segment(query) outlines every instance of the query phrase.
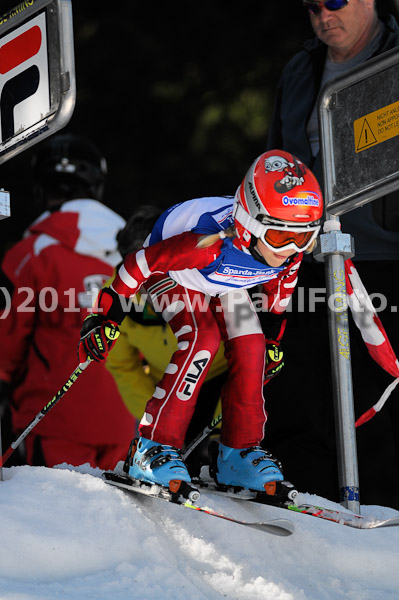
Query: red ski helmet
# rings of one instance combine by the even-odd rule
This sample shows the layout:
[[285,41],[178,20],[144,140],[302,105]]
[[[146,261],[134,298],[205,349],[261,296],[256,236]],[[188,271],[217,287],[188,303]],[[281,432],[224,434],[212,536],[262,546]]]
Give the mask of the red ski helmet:
[[237,234],[243,248],[254,247],[258,238],[271,250],[292,248],[299,252],[306,250],[316,238],[320,228],[320,223],[323,213],[323,201],[321,189],[315,177],[308,167],[292,154],[279,150],[270,150],[257,158],[249,169],[236,193],[233,214]]

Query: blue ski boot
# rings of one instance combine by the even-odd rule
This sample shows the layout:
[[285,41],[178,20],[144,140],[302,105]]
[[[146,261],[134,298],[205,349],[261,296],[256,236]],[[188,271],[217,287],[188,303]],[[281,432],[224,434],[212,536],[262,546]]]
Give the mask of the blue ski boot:
[[217,471],[215,475],[217,483],[226,486],[230,486],[244,488],[250,490],[260,491],[269,493],[270,486],[275,486],[275,482],[279,482],[285,480],[281,471],[281,463],[265,450],[259,446],[242,449],[231,448],[220,443],[217,459]]
[[163,444],[141,437],[137,443],[137,447],[131,461],[128,471],[128,475],[133,478],[150,483],[158,484],[166,487],[170,487],[170,482],[175,480],[180,481],[190,482],[191,479],[186,466],[181,457],[180,451],[172,446]]

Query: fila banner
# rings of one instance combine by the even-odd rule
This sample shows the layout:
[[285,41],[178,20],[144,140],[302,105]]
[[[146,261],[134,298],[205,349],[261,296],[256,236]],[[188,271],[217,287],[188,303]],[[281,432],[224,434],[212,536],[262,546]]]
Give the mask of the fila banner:
[[66,125],[72,115],[76,96],[73,47],[73,36],[71,0],[27,0],[0,17],[0,164]]
[[8,34],[1,40],[0,55],[0,140],[4,144],[20,131],[24,131],[42,121],[42,115],[48,115],[50,110],[50,95],[49,84],[46,25],[45,14],[42,13],[22,26],[15,32]]

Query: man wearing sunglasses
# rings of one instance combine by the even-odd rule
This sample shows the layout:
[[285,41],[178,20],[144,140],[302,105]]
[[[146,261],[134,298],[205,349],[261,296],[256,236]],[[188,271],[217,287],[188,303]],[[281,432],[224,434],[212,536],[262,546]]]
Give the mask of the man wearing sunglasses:
[[321,1],[303,0],[304,7],[309,11],[309,15],[313,29],[319,40],[328,46],[328,56],[333,62],[340,63],[351,59],[359,54],[375,36],[379,29],[380,25],[374,6],[373,0],[360,0],[362,5],[359,11],[359,0],[331,0]]
[[[291,397],[296,420],[292,427],[296,437],[291,437],[292,449],[280,433],[290,429],[286,409],[283,416],[273,415],[267,446],[283,459],[288,479],[293,479],[300,488],[337,500],[336,458],[327,315],[324,266],[308,257],[303,260],[297,294],[294,298],[290,326],[285,337],[285,377],[279,381],[280,392],[288,403]],[[277,90],[267,145],[268,149],[277,147],[293,153],[309,166],[322,185],[317,106],[319,92],[327,82],[373,57],[399,45],[399,27],[392,15],[378,15],[375,0],[302,0],[315,34],[289,62],[284,69]],[[356,267],[369,294],[379,294],[388,307],[380,316],[395,351],[399,356],[399,313],[394,311],[399,302],[395,286],[396,275],[399,271],[399,191],[341,216],[342,230],[354,237]],[[399,455],[399,412],[399,399],[397,391],[384,410],[376,418],[357,430],[361,503],[399,507],[399,469],[394,457]],[[351,354],[356,418],[378,400],[391,380],[370,357],[356,327],[351,327]],[[309,386],[298,384],[306,373],[312,373]],[[389,485],[376,484],[376,479],[390,481]],[[275,426],[276,445],[270,441]]]

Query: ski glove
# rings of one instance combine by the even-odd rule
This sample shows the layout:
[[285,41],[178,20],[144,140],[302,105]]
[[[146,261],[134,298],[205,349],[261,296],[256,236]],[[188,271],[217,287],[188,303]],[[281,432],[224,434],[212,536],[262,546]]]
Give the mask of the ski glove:
[[270,379],[276,376],[280,372],[284,365],[284,354],[279,341],[270,340],[266,339],[266,352],[265,365],[264,384]]
[[118,324],[104,316],[93,313],[85,318],[81,330],[81,336],[78,348],[78,358],[80,363],[85,362],[89,358],[95,361],[100,362],[106,359],[109,351],[111,350],[120,334]]

